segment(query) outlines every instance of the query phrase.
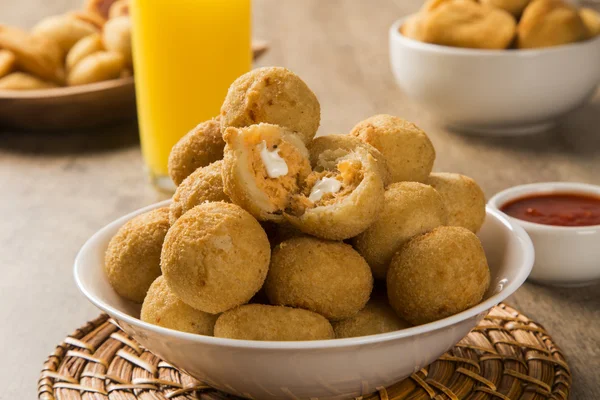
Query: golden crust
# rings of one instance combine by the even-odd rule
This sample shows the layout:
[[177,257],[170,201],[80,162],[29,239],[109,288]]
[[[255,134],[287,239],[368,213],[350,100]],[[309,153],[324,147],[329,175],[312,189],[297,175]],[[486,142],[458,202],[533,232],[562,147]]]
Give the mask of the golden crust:
[[431,171],[435,160],[435,150],[427,135],[415,125],[397,117],[382,114],[371,117],[357,124],[352,130],[350,135],[355,136],[379,150],[385,158],[387,166],[391,174],[391,182],[409,181],[424,182],[427,178]]
[[315,135],[320,123],[320,105],[315,95],[306,84],[296,74],[282,67],[265,67],[250,71],[235,80],[229,89],[221,110],[221,126],[223,131],[228,127],[243,127],[263,122],[282,126],[298,134],[307,145]]
[[105,256],[105,271],[112,287],[120,296],[138,303],[142,303],[151,284],[161,274],[160,263],[161,250],[165,236],[170,226],[168,218],[169,207],[163,207],[137,216],[123,225],[109,243]]
[[270,244],[264,231],[256,220],[248,213],[235,204],[221,203],[206,203],[196,206],[178,219],[169,231],[165,239],[161,256],[161,264],[162,272],[170,288],[182,301],[196,309],[213,314],[219,313],[248,302],[262,286],[267,274],[270,256]]
[[67,78],[67,85],[73,86],[86,84],[119,78],[121,72],[125,66],[124,58],[118,53],[106,51],[99,51],[87,56],[78,62],[69,72]]
[[215,336],[234,339],[272,341],[296,341],[334,339],[334,334],[331,325],[325,318],[318,314],[305,310],[286,307],[257,304],[247,304],[224,313],[217,319],[214,331]]
[[223,152],[225,145],[221,132],[219,119],[216,118],[199,124],[179,140],[173,147],[169,156],[168,165],[169,174],[172,180],[176,185],[180,185],[184,179],[194,172],[197,169],[208,165],[223,158]]
[[132,40],[131,35],[132,33],[131,18],[127,16],[121,16],[119,17],[111,18],[104,26],[102,36],[103,44],[107,50],[121,54],[123,57],[127,66],[132,66]]
[[5,76],[12,72],[15,66],[16,62],[16,57],[13,52],[8,50],[0,49],[0,78]]
[[296,307],[310,310],[318,313],[331,320],[341,320],[351,317],[363,308],[369,299],[373,285],[373,279],[368,264],[351,246],[340,242],[325,241],[309,237],[296,237],[280,243],[273,251],[269,272],[265,285],[265,290],[269,299],[272,304]]
[[75,43],[84,37],[99,31],[98,27],[91,23],[80,18],[73,14],[64,14],[45,18],[36,24],[31,31],[34,36],[54,40],[60,47],[65,55]]
[[600,35],[600,13],[594,9],[588,8],[582,8],[579,10],[579,14],[587,29],[591,37],[594,37]]
[[179,331],[192,333],[209,336],[213,336],[214,326],[218,315],[209,314],[195,309],[184,303],[171,292],[163,276],[159,276],[151,285],[145,298],[141,310],[141,320],[152,324]]
[[219,160],[205,167],[199,168],[184,180],[177,188],[172,200],[169,217],[171,225],[182,215],[197,205],[207,202],[230,202],[229,198],[224,192],[221,171],[223,162]]
[[403,182],[390,185],[387,189],[384,196],[384,207],[377,221],[354,239],[353,244],[358,251],[368,262],[376,278],[385,279],[390,260],[399,247],[416,235],[424,233],[447,223],[447,216],[442,197],[430,186],[415,182]]
[[480,0],[481,4],[488,6],[497,8],[502,9],[512,14],[515,18],[519,18],[528,4],[532,1],[530,0]]
[[74,68],[76,64],[88,56],[97,52],[104,50],[100,34],[96,33],[85,37],[79,40],[70,50],[67,55],[66,60],[66,66],[69,71]]
[[387,278],[388,297],[391,305],[400,316],[416,325],[435,321],[458,313],[480,302],[490,283],[490,274],[484,251],[478,238],[470,231],[461,227],[439,227],[429,233],[415,237],[402,247],[392,259]]
[[432,173],[428,179],[427,184],[431,185],[442,197],[448,216],[448,220],[447,224],[450,226],[461,226],[475,233],[477,233],[483,224],[486,213],[485,207],[486,203],[484,193],[476,182],[472,179],[463,175],[452,173]]
[[13,72],[1,78],[0,79],[0,90],[32,90],[52,88],[57,87],[55,83],[42,80],[32,75],[22,72]]

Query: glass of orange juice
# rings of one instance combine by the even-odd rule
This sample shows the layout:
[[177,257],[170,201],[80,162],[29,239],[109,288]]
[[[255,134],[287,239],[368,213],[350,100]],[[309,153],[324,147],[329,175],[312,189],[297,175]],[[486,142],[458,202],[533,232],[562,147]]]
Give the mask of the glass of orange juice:
[[199,123],[217,116],[229,86],[236,78],[249,70],[252,62],[251,45],[251,0],[132,0],[132,7],[134,67],[138,114],[142,152],[152,182],[161,189],[173,190],[174,186],[169,177],[167,167],[169,153],[174,144],[191,129]]

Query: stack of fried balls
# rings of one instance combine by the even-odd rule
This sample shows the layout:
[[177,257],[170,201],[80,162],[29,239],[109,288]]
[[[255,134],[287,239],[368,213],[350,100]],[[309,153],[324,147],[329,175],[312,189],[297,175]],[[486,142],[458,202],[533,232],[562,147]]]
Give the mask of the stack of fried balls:
[[298,76],[285,68],[271,67],[253,70],[232,83],[218,117],[198,125],[173,147],[169,161],[170,176],[178,186],[170,207],[156,209],[128,221],[112,239],[107,249],[105,267],[108,278],[118,295],[142,304],[141,319],[149,323],[186,332],[235,339],[285,341],[345,338],[390,332],[448,317],[479,303],[490,285],[490,274],[483,248],[476,234],[485,219],[485,199],[480,187],[470,178],[454,173],[431,173],[436,153],[427,135],[414,124],[390,115],[376,115],[357,124],[348,135],[334,134],[314,138],[320,123],[320,104],[312,91]]

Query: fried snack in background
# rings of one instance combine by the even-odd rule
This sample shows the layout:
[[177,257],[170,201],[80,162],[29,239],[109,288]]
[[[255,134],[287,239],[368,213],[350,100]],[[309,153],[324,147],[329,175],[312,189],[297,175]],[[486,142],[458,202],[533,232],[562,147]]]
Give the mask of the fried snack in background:
[[129,16],[130,12],[130,7],[129,0],[116,0],[110,7],[108,14],[109,19],[111,19],[123,16]]
[[215,337],[249,340],[274,341],[296,341],[334,339],[333,329],[327,319],[316,313],[306,310],[286,307],[257,304],[247,304],[223,313],[217,320],[214,330]]
[[124,58],[118,53],[106,51],[101,51],[92,54],[84,58],[75,65],[69,72],[67,78],[67,85],[73,86],[103,81],[118,78],[125,65]]
[[196,206],[208,202],[230,202],[229,198],[224,192],[221,170],[223,161],[219,160],[207,166],[199,168],[182,182],[177,188],[173,196],[170,211],[169,218],[172,226],[179,217]]
[[127,16],[122,16],[120,17],[112,18],[105,24],[102,33],[102,38],[104,46],[107,50],[121,54],[124,58],[126,66],[132,66],[132,44],[131,33],[132,29],[131,24],[131,19]]
[[209,336],[213,336],[215,322],[219,315],[205,313],[195,309],[184,303],[176,296],[172,292],[168,286],[163,276],[159,276],[152,284],[149,289],[142,305],[141,312],[141,320],[152,324],[179,331]]
[[505,49],[509,47],[513,40],[516,30],[516,22],[514,17],[509,13],[501,9],[486,7],[470,0],[453,0],[442,4],[422,16],[421,27],[422,41],[429,43],[457,47],[487,49]]
[[423,28],[423,14],[420,13],[409,16],[400,28],[400,33],[406,37],[423,42],[424,41]]
[[179,140],[171,150],[168,162],[168,170],[171,178],[175,185],[179,185],[191,174],[197,169],[208,165],[223,158],[223,153],[225,145],[221,132],[219,119],[215,118],[199,124]]
[[109,243],[105,257],[105,271],[112,287],[120,296],[138,303],[142,303],[150,286],[161,273],[160,263],[161,251],[164,239],[170,226],[168,217],[169,213],[169,207],[164,207],[137,216],[123,225]]
[[[224,154],[222,174],[225,192],[233,202],[249,212],[260,221],[283,221],[283,212],[288,207],[292,195],[298,193],[301,183],[311,174],[311,169],[308,152],[301,138],[295,133],[285,128],[271,124],[261,123],[242,128],[227,128],[222,136],[226,143]],[[279,166],[281,162],[285,163],[285,171],[272,170],[270,173],[262,157],[276,158],[280,160],[274,160],[275,166]]]
[[60,47],[65,55],[77,41],[91,34],[98,32],[98,28],[92,24],[76,17],[72,14],[65,14],[45,18],[39,22],[32,28],[31,32],[33,36],[54,40]]
[[429,185],[413,182],[402,182],[389,185],[384,196],[384,207],[377,221],[365,231],[357,236],[353,241],[354,246],[370,265],[375,279],[385,279],[390,260],[399,247],[415,236],[429,231],[441,225],[445,225],[448,218],[443,199],[439,193]]
[[315,95],[302,79],[292,72],[282,67],[265,67],[250,71],[235,80],[229,89],[221,110],[221,127],[223,132],[228,127],[243,127],[263,122],[285,127],[298,135],[307,145],[312,140],[316,133],[320,123],[320,105]]
[[182,301],[196,309],[213,314],[220,313],[247,302],[255,295],[262,286],[268,271],[270,256],[270,246],[267,236],[258,222],[247,212],[237,205],[220,202],[199,204],[179,218],[171,227],[166,235],[161,256],[161,266],[162,272],[170,288]]
[[355,136],[379,150],[383,155],[390,173],[392,182],[411,181],[424,182],[431,172],[435,159],[435,150],[428,136],[414,124],[397,117],[382,114],[376,115],[358,123],[352,130],[350,135]]
[[284,215],[285,219],[295,227],[303,232],[323,239],[336,240],[348,239],[362,232],[376,221],[383,207],[385,189],[380,174],[380,168],[376,161],[365,148],[359,147],[352,151],[342,150],[327,150],[312,157],[318,159],[315,169],[307,178],[303,184],[299,193],[293,196],[293,200]]
[[87,0],[84,9],[87,11],[99,14],[101,16],[105,19],[109,19],[109,11],[112,6],[119,1],[111,0]]
[[73,11],[67,14],[73,15],[76,18],[93,25],[100,30],[101,30],[106,22],[106,19],[101,15],[95,12],[84,10],[76,10],[78,11]]
[[16,56],[16,67],[21,70],[37,77],[43,80],[50,81],[60,84],[64,83],[63,52],[56,42],[50,39],[34,36],[20,29],[3,25],[0,25],[0,48],[11,51]]
[[357,137],[346,134],[330,134],[323,136],[317,137],[312,140],[308,146],[311,164],[313,168],[318,165],[320,156],[327,151],[342,150],[351,151],[360,148],[365,148],[375,160],[378,165],[380,175],[385,186],[391,182],[391,175],[384,155],[377,149],[369,144],[364,142]]
[[271,304],[296,307],[310,310],[318,313],[330,320],[341,320],[351,317],[363,308],[369,299],[373,286],[373,278],[368,264],[351,246],[341,242],[326,241],[310,237],[296,237],[280,243],[273,251],[268,275],[264,287]]
[[497,8],[502,9],[512,14],[515,18],[519,18],[528,4],[532,1],[530,0],[480,0],[480,3],[484,5]]
[[75,66],[75,65],[88,56],[93,54],[104,50],[104,48],[101,37],[100,33],[94,33],[79,40],[70,50],[67,54],[65,64],[68,71],[72,70]]
[[600,35],[600,13],[593,9],[589,8],[582,8],[579,10],[579,14],[591,36],[594,37]]
[[8,50],[0,49],[0,78],[5,76],[12,72],[15,66],[16,62],[16,57],[13,52]]
[[533,48],[541,48],[555,46],[572,43],[587,39],[590,35],[584,22],[578,12],[576,8],[559,0],[533,0],[526,8],[519,23],[517,30],[517,47],[522,49]]
[[29,90],[46,89],[51,88],[58,87],[55,83],[42,80],[34,76],[27,73],[21,72],[13,72],[1,78],[0,79],[0,90]]
[[454,173],[432,173],[426,183],[432,186],[442,197],[448,216],[448,220],[447,224],[450,226],[461,226],[475,233],[479,231],[485,219],[486,211],[485,207],[486,203],[484,193],[476,182],[472,179],[466,176]]
[[482,245],[476,235],[462,227],[444,227],[439,227],[428,233],[415,237],[399,249],[392,259],[387,277],[387,286],[389,301],[397,314],[412,324],[419,325],[438,320],[458,313],[480,302],[490,283],[490,272]]

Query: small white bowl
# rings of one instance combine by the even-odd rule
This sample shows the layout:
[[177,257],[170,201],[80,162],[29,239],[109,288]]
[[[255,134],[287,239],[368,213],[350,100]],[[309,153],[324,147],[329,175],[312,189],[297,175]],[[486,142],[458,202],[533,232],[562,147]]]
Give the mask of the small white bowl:
[[[521,226],[526,230],[534,244],[536,259],[530,276],[531,280],[546,284],[561,286],[583,286],[594,283],[600,279],[600,225],[576,227],[553,226],[533,223],[508,216],[512,222]],[[524,185],[513,187],[498,193],[489,200],[488,206],[498,211],[506,204],[514,200],[531,195],[557,193],[568,193],[600,196],[600,186],[579,183],[551,182]]]
[[185,370],[198,379],[220,390],[237,395],[258,399],[339,399],[359,396],[373,392],[379,387],[391,385],[428,365],[463,338],[486,315],[488,310],[516,291],[529,275],[534,260],[533,247],[529,238],[523,229],[513,224],[498,211],[489,209],[485,223],[479,235],[487,255],[492,277],[490,288],[481,303],[463,312],[435,322],[391,333],[346,339],[292,342],[249,341],[210,337],[175,331],[146,323],[138,319],[140,306],[129,302],[118,296],[110,286],[104,272],[104,256],[109,240],[123,224],[137,215],[170,204],[166,201],[138,210],[117,220],[103,228],[85,243],[75,261],[74,273],[77,286],[91,302],[114,318],[125,331],[145,347],[167,361]]
[[485,50],[458,48],[423,43],[404,36],[398,31],[408,17],[396,21],[389,30],[389,51],[392,69],[398,85],[410,97],[438,116],[443,122],[456,130],[480,134],[499,135],[535,133],[551,128],[558,118],[588,101],[593,95],[600,81],[600,36],[583,42],[543,49],[521,50]]

